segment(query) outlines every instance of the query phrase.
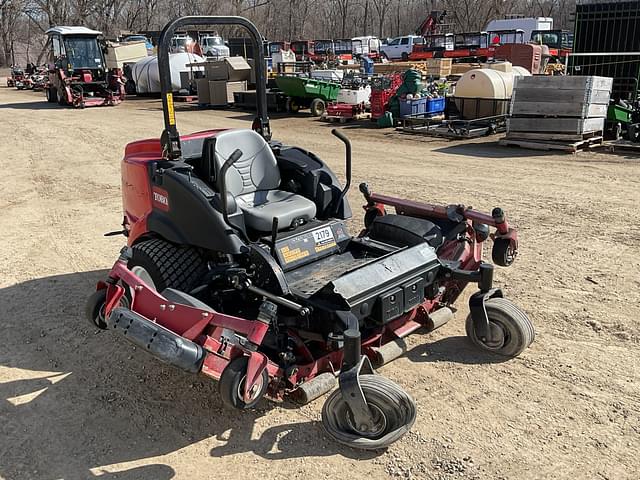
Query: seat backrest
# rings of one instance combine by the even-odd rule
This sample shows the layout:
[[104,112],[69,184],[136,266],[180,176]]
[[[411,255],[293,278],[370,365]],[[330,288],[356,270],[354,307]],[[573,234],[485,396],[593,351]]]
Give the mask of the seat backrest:
[[216,136],[214,145],[216,178],[219,187],[218,173],[225,162],[236,149],[242,150],[242,155],[227,172],[226,179],[226,187],[228,192],[235,196],[262,190],[273,190],[279,187],[281,179],[276,159],[270,147],[263,137],[252,130],[231,130],[220,133]]

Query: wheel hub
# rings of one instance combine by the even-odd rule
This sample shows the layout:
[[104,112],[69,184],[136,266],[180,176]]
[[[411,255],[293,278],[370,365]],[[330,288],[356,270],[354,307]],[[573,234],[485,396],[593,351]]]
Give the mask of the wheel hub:
[[358,434],[364,437],[372,437],[374,438],[382,434],[385,430],[387,426],[387,420],[380,408],[373,404],[368,405],[373,421],[373,423],[371,427],[365,424],[356,426],[350,411],[347,416],[347,421],[351,429]]
[[493,322],[489,323],[492,339],[491,341],[484,337],[480,340],[485,344],[487,348],[492,349],[499,349],[503,347],[505,343],[506,337],[504,329],[499,325]]
[[136,265],[131,268],[131,272],[138,277],[145,283],[154,290],[158,290],[157,289],[154,282],[149,272],[142,266]]

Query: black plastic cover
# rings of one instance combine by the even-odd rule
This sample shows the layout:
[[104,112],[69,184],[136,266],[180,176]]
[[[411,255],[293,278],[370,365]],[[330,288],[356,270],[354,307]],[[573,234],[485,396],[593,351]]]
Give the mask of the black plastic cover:
[[439,248],[443,242],[443,235],[441,229],[431,221],[424,219],[401,215],[387,214],[375,218],[372,223],[368,233],[369,238],[396,246],[413,246],[426,241],[430,245],[434,248]]
[[192,373],[199,373],[204,359],[204,351],[200,346],[143,317],[130,309],[117,306],[107,320],[108,327],[119,332],[128,340],[147,351],[162,361]]

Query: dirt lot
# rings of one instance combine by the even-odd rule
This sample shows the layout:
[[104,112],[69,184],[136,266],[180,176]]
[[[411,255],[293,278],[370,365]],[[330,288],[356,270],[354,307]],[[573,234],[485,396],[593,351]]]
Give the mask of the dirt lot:
[[[324,433],[319,420],[323,399],[305,407],[264,403],[256,411],[240,413],[223,409],[213,382],[167,367],[111,335],[90,329],[81,313],[87,295],[113,262],[124,239],[101,234],[118,228],[121,218],[119,163],[126,142],[160,135],[161,119],[158,100],[131,100],[117,107],[73,111],[46,104],[40,94],[0,88],[3,174],[0,180],[0,355],[0,478],[8,480],[40,479],[305,478],[546,479],[637,479],[640,464],[640,233],[637,211],[640,195],[640,163],[637,158],[605,154],[549,155],[497,147],[493,138],[466,145],[421,139],[373,129],[344,127],[354,142],[354,181],[368,181],[375,191],[426,201],[465,203],[480,209],[502,206],[519,229],[522,249],[514,267],[496,271],[496,281],[531,317],[537,328],[537,341],[519,358],[507,361],[479,353],[464,338],[465,297],[454,320],[433,334],[411,336],[409,353],[381,370],[405,388],[418,402],[418,418],[411,432],[385,452],[363,453],[335,445]],[[330,125],[302,116],[273,120],[274,137],[308,148],[325,158],[339,173],[343,171],[343,148],[329,133]],[[179,112],[178,123],[182,133],[212,127],[247,127],[252,116],[234,110]],[[355,211],[362,201],[355,187],[349,196]]]

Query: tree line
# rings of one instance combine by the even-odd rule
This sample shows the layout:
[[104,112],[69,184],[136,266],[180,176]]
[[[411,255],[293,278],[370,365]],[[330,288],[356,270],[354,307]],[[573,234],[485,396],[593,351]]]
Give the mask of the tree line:
[[[253,21],[261,32],[270,40],[286,40],[324,38],[349,38],[354,36],[373,35],[381,38],[414,33],[432,10],[446,10],[445,23],[451,24],[450,32],[476,31],[483,29],[490,20],[504,17],[510,14],[521,14],[527,16],[550,16],[554,18],[556,28],[571,28],[571,15],[575,10],[575,0],[187,0],[0,0],[0,65],[7,65],[20,60],[40,63],[46,38],[44,33],[49,27],[59,25],[80,25],[102,31],[107,38],[114,38],[123,32],[131,32],[159,30],[171,19],[185,15],[242,15]],[[225,31],[225,35],[238,35],[239,32]]]

